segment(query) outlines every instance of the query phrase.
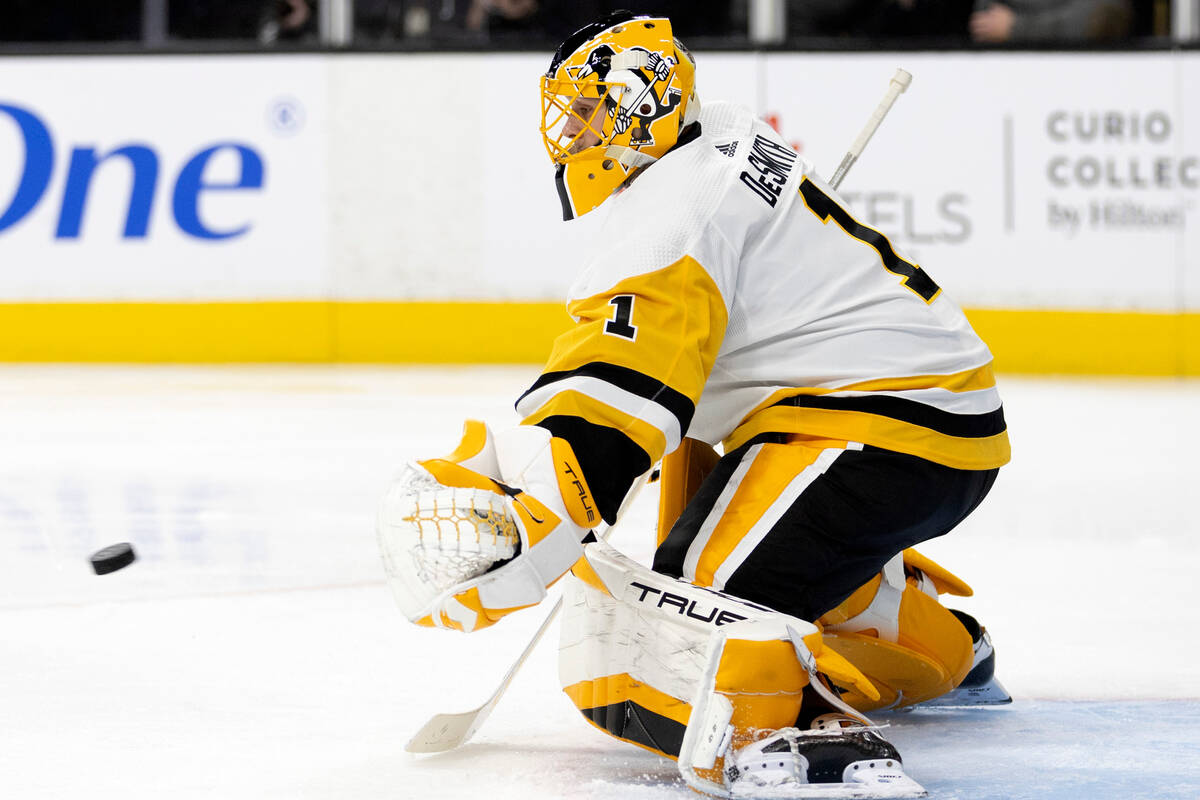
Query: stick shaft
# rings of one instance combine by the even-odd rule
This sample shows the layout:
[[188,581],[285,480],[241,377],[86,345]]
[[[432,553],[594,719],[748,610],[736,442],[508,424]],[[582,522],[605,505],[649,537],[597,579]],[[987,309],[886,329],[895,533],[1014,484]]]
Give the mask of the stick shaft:
[[908,88],[912,80],[911,74],[902,69],[898,69],[889,84],[886,94],[877,106],[830,179],[829,183],[832,188],[837,189],[852,165],[854,164],[897,99]]
[[459,747],[470,739],[491,713],[521,667],[536,647],[561,610],[563,601],[560,597],[524,649],[509,669],[489,699],[479,707],[466,712],[435,715],[413,735],[405,748],[409,753],[429,753],[444,752]]

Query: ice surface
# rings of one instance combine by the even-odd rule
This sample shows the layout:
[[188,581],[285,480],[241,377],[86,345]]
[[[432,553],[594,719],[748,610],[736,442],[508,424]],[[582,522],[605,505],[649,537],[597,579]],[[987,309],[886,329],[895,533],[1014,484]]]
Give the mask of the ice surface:
[[[402,620],[384,584],[373,535],[373,509],[391,475],[404,459],[450,452],[468,415],[502,426],[516,420],[510,404],[533,378],[535,368],[394,369],[321,367],[235,368],[0,367],[0,798],[422,798],[682,800],[696,796],[678,782],[673,764],[595,732],[557,690],[554,635],[537,651],[472,743],[454,753],[422,758],[402,752],[407,737],[434,712],[470,709],[485,700],[549,608],[524,612],[471,636],[415,628]],[[1196,514],[1199,382],[1174,380],[1100,381],[1001,378],[1015,454],[984,506],[953,534],[922,549],[974,584],[977,596],[957,603],[987,624],[998,647],[999,674],[1018,702],[1001,709],[899,713],[882,717],[914,776],[937,798],[1200,798],[1200,641],[1193,631],[1200,602],[1200,527]],[[655,498],[646,491],[612,541],[637,559],[650,556]],[[133,541],[141,559],[120,572],[98,578],[89,571],[88,554],[117,541]]]

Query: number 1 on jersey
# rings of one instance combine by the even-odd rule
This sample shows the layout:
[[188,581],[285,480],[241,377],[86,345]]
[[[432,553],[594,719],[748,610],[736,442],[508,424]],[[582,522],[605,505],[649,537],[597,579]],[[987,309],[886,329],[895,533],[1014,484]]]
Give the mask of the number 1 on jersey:
[[854,220],[846,210],[806,178],[801,183],[799,191],[810,211],[825,224],[831,218],[850,236],[872,247],[879,255],[885,269],[904,278],[903,284],[927,303],[931,303],[941,290],[929,275],[918,266],[899,257],[886,237],[878,231]]
[[634,295],[617,295],[608,302],[615,307],[616,311],[613,318],[605,323],[604,330],[606,334],[618,336],[632,341],[636,340],[637,328],[631,323],[634,299]]

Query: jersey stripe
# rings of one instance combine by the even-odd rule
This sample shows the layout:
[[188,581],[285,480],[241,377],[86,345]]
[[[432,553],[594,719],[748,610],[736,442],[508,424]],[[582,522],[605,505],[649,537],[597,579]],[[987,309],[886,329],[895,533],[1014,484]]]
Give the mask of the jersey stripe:
[[1006,430],[1002,407],[985,413],[968,414],[948,412],[927,404],[892,395],[862,394],[857,396],[809,396],[797,395],[780,400],[775,406],[791,406],[801,408],[824,409],[856,412],[887,417],[953,437],[980,438],[998,435]]
[[[757,413],[737,428],[722,444],[728,453],[761,433],[800,433],[863,443],[920,457],[943,465],[961,469],[980,470],[996,468],[1008,462],[1011,455],[1007,433],[1004,429],[992,435],[954,436],[924,426],[878,414],[837,408],[816,408],[793,405],[777,405]],[[974,424],[1002,424],[1002,415]]]
[[757,406],[724,441],[726,453],[765,432],[798,433],[861,442],[926,458],[948,466],[969,469],[990,469],[1008,462],[1010,453],[1002,405],[990,362],[978,367],[954,373],[868,379],[834,386],[796,387],[777,390]]
[[679,432],[675,418],[660,407],[639,398],[632,402],[626,402],[629,396],[615,391],[607,383],[597,386],[565,386],[549,395],[546,401],[522,421],[527,424],[537,424],[540,420],[552,415],[573,415],[621,431],[643,450],[652,461],[658,461],[669,447],[678,446]]
[[[775,405],[785,398],[796,395],[820,396],[838,394],[854,394],[864,392],[883,392],[896,394],[930,404],[948,411],[957,411],[963,407],[956,396],[978,392],[980,397],[994,397],[995,402],[987,406],[988,400],[977,401],[987,407],[977,410],[993,410],[1001,406],[991,362],[984,365],[956,373],[868,379],[846,384],[786,388],[774,392],[747,414],[743,421],[762,410]],[[940,390],[941,394],[930,390]]]
[[657,380],[627,367],[601,362],[591,362],[575,369],[544,373],[516,403],[517,412],[530,415],[558,391],[577,391],[631,415],[646,419],[662,431],[667,442],[665,453],[672,451],[678,444],[690,424],[695,411],[695,405],[688,397]]
[[518,406],[525,397],[546,385],[573,376],[595,377],[606,381],[627,391],[658,403],[672,411],[680,420],[681,427],[687,429],[696,406],[688,397],[657,380],[628,367],[602,362],[591,362],[574,369],[544,373],[517,402]]
[[828,391],[856,390],[861,391],[902,391],[916,389],[938,388],[957,393],[997,388],[991,361],[982,366],[950,374],[928,375],[873,379],[845,385]]
[[972,392],[949,392],[943,389],[915,389],[902,392],[867,392],[845,391],[832,392],[824,396],[829,398],[848,397],[891,397],[917,403],[954,414],[981,414],[993,412],[1001,408],[1002,404],[998,392],[994,389],[988,389]]

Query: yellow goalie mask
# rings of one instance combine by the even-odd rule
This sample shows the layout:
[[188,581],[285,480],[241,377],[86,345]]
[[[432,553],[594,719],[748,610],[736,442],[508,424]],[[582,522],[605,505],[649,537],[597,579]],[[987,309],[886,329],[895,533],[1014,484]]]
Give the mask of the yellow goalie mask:
[[557,169],[556,181],[566,221],[596,208],[635,171],[654,162],[678,143],[681,131],[698,118],[700,105],[694,90],[694,61],[681,43],[674,39],[669,20],[618,12],[578,30],[560,46],[546,75],[541,78],[543,141]]

